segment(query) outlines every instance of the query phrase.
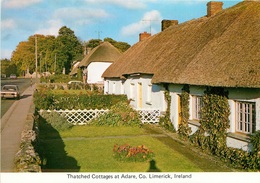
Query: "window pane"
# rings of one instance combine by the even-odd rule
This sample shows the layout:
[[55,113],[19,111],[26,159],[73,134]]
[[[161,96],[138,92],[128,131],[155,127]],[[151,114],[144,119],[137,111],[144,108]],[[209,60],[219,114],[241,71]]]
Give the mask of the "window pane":
[[237,102],[237,130],[241,132],[247,133],[251,133],[254,131],[255,127],[255,103],[249,102]]

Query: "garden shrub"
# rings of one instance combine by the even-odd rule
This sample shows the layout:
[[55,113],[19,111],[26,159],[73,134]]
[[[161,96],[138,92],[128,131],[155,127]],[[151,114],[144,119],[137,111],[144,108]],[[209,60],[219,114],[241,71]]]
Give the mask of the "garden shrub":
[[83,82],[76,83],[78,82],[72,82],[74,83],[68,84],[68,89],[71,90],[79,90],[86,89],[90,89],[90,86],[87,84],[81,83]]
[[37,110],[44,109],[48,109],[53,105],[54,101],[54,97],[51,93],[51,91],[46,88],[47,87],[41,86],[41,88],[39,88],[35,93],[34,91],[33,98],[35,107]]
[[127,99],[126,95],[107,95],[94,93],[88,94],[71,94],[64,92],[63,94],[59,93],[59,94],[55,93],[55,91],[50,91],[46,86],[42,86],[38,88],[37,92],[34,93],[34,103],[37,109],[50,110],[56,109],[57,110],[61,109],[65,110],[66,109],[70,110],[75,109],[75,110],[80,109],[109,109],[114,105],[120,101],[127,101]]
[[57,75],[56,73],[55,75],[51,75],[47,77],[42,77],[40,78],[40,82],[51,83],[66,83],[71,80],[70,76],[69,75],[59,74]]
[[123,101],[124,102],[119,102],[113,106],[111,108],[107,113],[96,118],[91,121],[91,124],[99,126],[104,126],[102,125],[109,126],[140,126],[141,124],[137,111],[136,111],[133,109],[131,107],[128,103]]
[[253,151],[251,152],[258,154],[260,153],[260,130],[257,131],[250,135],[250,141],[253,147]]
[[45,112],[42,112],[41,116],[45,119],[47,123],[51,124],[52,127],[57,130],[60,131],[68,130],[68,129],[72,128],[73,125],[71,123],[67,122],[67,119],[56,112],[52,111],[53,112],[49,112],[43,111]]
[[133,147],[127,144],[123,145],[121,145],[115,144],[113,150],[113,155],[116,160],[121,161],[130,162],[140,162],[149,161],[153,159],[154,157],[154,153],[143,145],[140,145],[136,147]]

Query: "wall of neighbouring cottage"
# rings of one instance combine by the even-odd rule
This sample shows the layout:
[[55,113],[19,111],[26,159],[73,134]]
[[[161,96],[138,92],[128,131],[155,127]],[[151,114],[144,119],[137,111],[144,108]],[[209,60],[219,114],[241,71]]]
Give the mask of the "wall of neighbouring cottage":
[[[177,131],[178,129],[178,125],[180,122],[180,100],[180,96],[182,93],[183,85],[179,85],[175,84],[176,85],[171,84],[170,86],[169,84],[169,89],[171,97],[171,102],[170,119],[172,120],[173,126],[174,126]],[[202,96],[203,95],[206,88],[207,87],[195,86],[190,86],[190,99],[189,108],[190,118],[189,118],[192,125],[190,125],[192,128],[192,133],[193,133],[197,130],[199,125],[199,121],[192,121],[192,96],[194,95],[198,96]]]
[[107,78],[106,80],[105,78],[104,85],[104,94],[113,94],[118,95],[125,94],[124,85],[124,83],[125,81],[118,78],[119,79],[115,78]]
[[[230,147],[241,149],[247,151],[251,149],[251,145],[249,143],[249,137],[243,134],[236,133],[236,102],[239,101],[254,102],[256,107],[255,115],[256,129],[254,130],[260,130],[260,89],[244,88],[226,88],[226,91],[228,91],[228,101],[230,108],[231,113],[229,117],[230,121],[230,127],[227,132],[228,132],[227,145]],[[180,122],[180,115],[181,110],[180,105],[180,96],[182,92],[183,85],[171,84],[170,83],[169,88],[171,99],[171,103],[170,118],[176,130],[178,130],[178,125]],[[192,101],[192,96],[203,96],[206,89],[206,87],[200,86],[190,86],[190,95],[189,110],[190,116],[189,121],[189,125],[192,131],[191,135],[196,132],[200,125],[198,120],[194,120],[192,117],[193,106]]]
[[132,106],[136,109],[159,109],[161,112],[166,110],[166,102],[164,98],[164,90],[162,86],[153,84],[151,82],[152,75],[137,75],[135,76],[129,76],[124,85],[125,91],[125,93],[131,101],[130,104]]
[[104,72],[112,63],[110,62],[93,62],[89,64],[88,69],[87,83],[92,84],[103,83],[103,81],[104,81],[102,77],[101,77]]

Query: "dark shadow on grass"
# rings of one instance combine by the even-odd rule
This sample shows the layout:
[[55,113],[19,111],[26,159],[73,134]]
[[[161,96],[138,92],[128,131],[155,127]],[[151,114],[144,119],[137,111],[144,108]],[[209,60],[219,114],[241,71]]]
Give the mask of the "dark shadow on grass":
[[161,171],[158,167],[157,169],[156,162],[155,160],[151,160],[150,162],[150,166],[148,171],[146,172],[161,172]]
[[59,134],[59,132],[48,123],[47,123],[45,119],[40,116],[39,119],[39,145],[38,149],[42,162],[42,172],[79,172],[80,168],[77,163],[76,159],[72,157],[68,156],[67,152],[65,150],[65,145],[62,139]]
[[[160,141],[164,144],[183,155],[205,172],[230,172],[234,170],[230,169],[227,165],[216,158],[212,156],[204,154],[201,150],[195,150],[193,146],[175,140],[168,136],[164,137],[158,137],[152,137]],[[144,129],[151,134],[155,134],[162,133],[164,132],[158,128],[157,128],[147,125]]]

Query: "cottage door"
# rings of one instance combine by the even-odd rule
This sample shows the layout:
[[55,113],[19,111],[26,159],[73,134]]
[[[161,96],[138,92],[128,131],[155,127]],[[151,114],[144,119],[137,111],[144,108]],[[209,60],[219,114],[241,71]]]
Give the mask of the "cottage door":
[[182,110],[181,105],[181,96],[180,95],[176,96],[178,97],[178,115],[179,113],[178,118],[178,127],[181,123],[182,118],[181,115]]
[[138,83],[138,108],[142,108],[142,95],[143,97],[142,92],[142,83]]

